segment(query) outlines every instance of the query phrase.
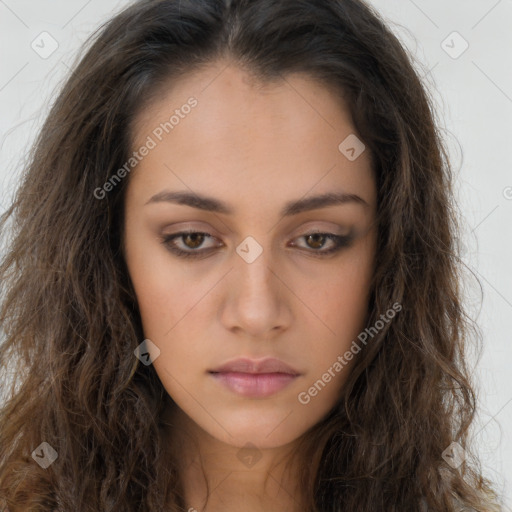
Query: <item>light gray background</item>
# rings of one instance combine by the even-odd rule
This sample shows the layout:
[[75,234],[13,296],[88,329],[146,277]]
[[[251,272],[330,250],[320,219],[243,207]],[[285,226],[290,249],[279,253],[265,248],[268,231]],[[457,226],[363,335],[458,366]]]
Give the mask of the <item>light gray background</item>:
[[[512,56],[512,0],[371,0],[371,4],[382,14],[416,59],[419,72],[431,89],[437,102],[441,126],[451,152],[453,166],[458,171],[457,194],[466,222],[463,242],[466,249],[464,259],[483,284],[483,299],[473,281],[466,284],[469,309],[483,331],[484,351],[480,360],[472,359],[479,401],[479,414],[472,433],[479,450],[486,475],[497,483],[498,490],[504,494],[508,508],[512,503],[512,342],[510,333],[512,312],[512,231],[510,225],[512,217]],[[4,210],[16,185],[24,154],[41,125],[56,88],[64,79],[79,47],[90,33],[128,3],[123,0],[0,0],[0,211]],[[42,46],[40,33],[47,31],[58,42],[58,48],[48,58],[43,58],[31,47],[32,41]],[[460,56],[465,40],[469,46]],[[44,48],[50,48],[48,38]]]

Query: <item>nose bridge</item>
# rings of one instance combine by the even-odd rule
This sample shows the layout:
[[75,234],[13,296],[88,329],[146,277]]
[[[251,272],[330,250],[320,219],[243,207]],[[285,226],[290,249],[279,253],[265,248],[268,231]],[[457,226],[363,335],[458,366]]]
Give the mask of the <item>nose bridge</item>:
[[282,286],[280,281],[276,276],[276,265],[271,256],[271,250],[259,244],[254,238],[248,237],[237,248],[234,263],[234,271],[231,275],[229,286],[232,292],[226,295],[228,302],[225,306],[222,316],[223,322],[227,328],[238,327],[253,336],[263,337],[270,331],[278,327],[283,327],[289,319],[283,316],[287,310],[286,305],[282,303],[285,298],[282,294]]
[[274,267],[271,256],[271,250],[264,247],[252,237],[248,237],[236,248],[237,256],[235,278],[242,289],[238,291],[248,296],[254,300],[262,299],[269,300],[276,290],[276,285],[273,267]]

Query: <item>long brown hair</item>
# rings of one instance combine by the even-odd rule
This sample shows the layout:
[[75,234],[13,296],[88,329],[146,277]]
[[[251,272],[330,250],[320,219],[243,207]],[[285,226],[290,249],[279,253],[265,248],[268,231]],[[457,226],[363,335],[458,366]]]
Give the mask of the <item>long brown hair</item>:
[[[367,325],[372,325],[397,301],[403,308],[361,351],[335,408],[300,439],[301,480],[307,512],[457,510],[464,506],[482,512],[490,510],[491,483],[482,476],[477,457],[471,454],[467,433],[475,412],[475,396],[466,364],[465,346],[478,330],[464,311],[460,293],[461,266],[456,244],[459,221],[452,197],[452,173],[437,125],[433,101],[414,69],[411,58],[375,11],[360,0],[147,0],[135,2],[103,26],[90,41],[57,98],[33,148],[21,184],[0,225],[9,246],[0,268],[3,299],[0,312],[3,331],[0,353],[1,372],[11,369],[12,384],[0,413],[0,510],[19,511],[184,511],[181,483],[176,461],[164,456],[162,415],[170,399],[152,367],[141,364],[133,352],[144,338],[136,301],[122,253],[124,193],[129,176],[99,195],[98,190],[131,158],[134,120],[143,107],[171,80],[220,58],[227,58],[263,81],[277,80],[293,72],[307,73],[338,92],[348,103],[356,130],[372,155],[378,194],[378,247]],[[442,454],[454,442],[464,449],[465,461],[457,467],[448,464]],[[46,469],[36,462],[38,454],[52,457],[46,442],[58,456]]]

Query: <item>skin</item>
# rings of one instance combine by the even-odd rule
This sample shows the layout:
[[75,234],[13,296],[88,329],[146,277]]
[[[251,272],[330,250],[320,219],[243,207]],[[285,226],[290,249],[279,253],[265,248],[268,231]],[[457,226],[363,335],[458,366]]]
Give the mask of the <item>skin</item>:
[[[168,439],[181,465],[187,506],[202,511],[206,495],[199,454],[212,492],[205,511],[301,511],[295,475],[284,467],[299,437],[324,417],[337,402],[356,356],[305,406],[297,398],[325,373],[365,327],[370,283],[374,267],[376,191],[369,152],[365,151],[354,161],[349,161],[337,147],[354,129],[348,109],[340,97],[310,77],[294,74],[272,84],[259,84],[232,63],[219,61],[174,83],[154,102],[144,108],[134,123],[134,148],[140,147],[155,128],[193,95],[199,104],[146,155],[129,177],[125,205],[125,256],[138,301],[145,335],[161,350],[152,363],[162,383],[176,405],[167,414],[171,425]],[[239,356],[260,359],[267,356],[279,358],[300,371],[301,375],[285,388],[267,398],[244,398],[216,382],[207,371]],[[367,204],[348,202],[284,217],[279,214],[286,202],[332,191],[358,194]],[[190,191],[215,198],[231,206],[233,214],[215,213],[180,204],[147,201],[162,191]],[[173,244],[189,252],[213,249],[198,258],[180,259],[163,242],[163,237],[189,228],[214,238],[176,238]],[[328,239],[313,240],[303,236],[313,231],[355,236],[351,245],[324,257],[314,255],[336,245]],[[262,253],[249,264],[235,250],[250,235],[262,247]],[[250,467],[237,456],[248,441],[257,447],[258,462]]]

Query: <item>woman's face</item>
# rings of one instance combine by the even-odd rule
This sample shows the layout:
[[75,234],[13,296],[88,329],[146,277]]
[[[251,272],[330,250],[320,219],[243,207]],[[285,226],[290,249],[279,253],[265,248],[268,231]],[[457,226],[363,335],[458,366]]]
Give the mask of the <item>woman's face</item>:
[[[145,337],[158,347],[153,365],[164,387],[197,431],[239,448],[249,442],[261,448],[279,447],[294,440],[323,418],[337,401],[356,356],[338,372],[332,368],[365,326],[376,239],[375,225],[376,191],[368,154],[353,136],[355,131],[343,101],[320,84],[302,75],[287,76],[283,82],[262,86],[250,81],[240,69],[222,62],[172,84],[165,95],[145,109],[135,124],[135,145],[140,162],[131,174],[126,198],[125,256],[139,305]],[[284,375],[280,367],[257,367],[258,362],[274,357],[294,370]],[[212,372],[239,358],[251,359],[254,364]],[[325,194],[351,194],[345,201],[313,200]],[[176,236],[186,230],[197,234]],[[316,392],[307,392],[317,382]]]

